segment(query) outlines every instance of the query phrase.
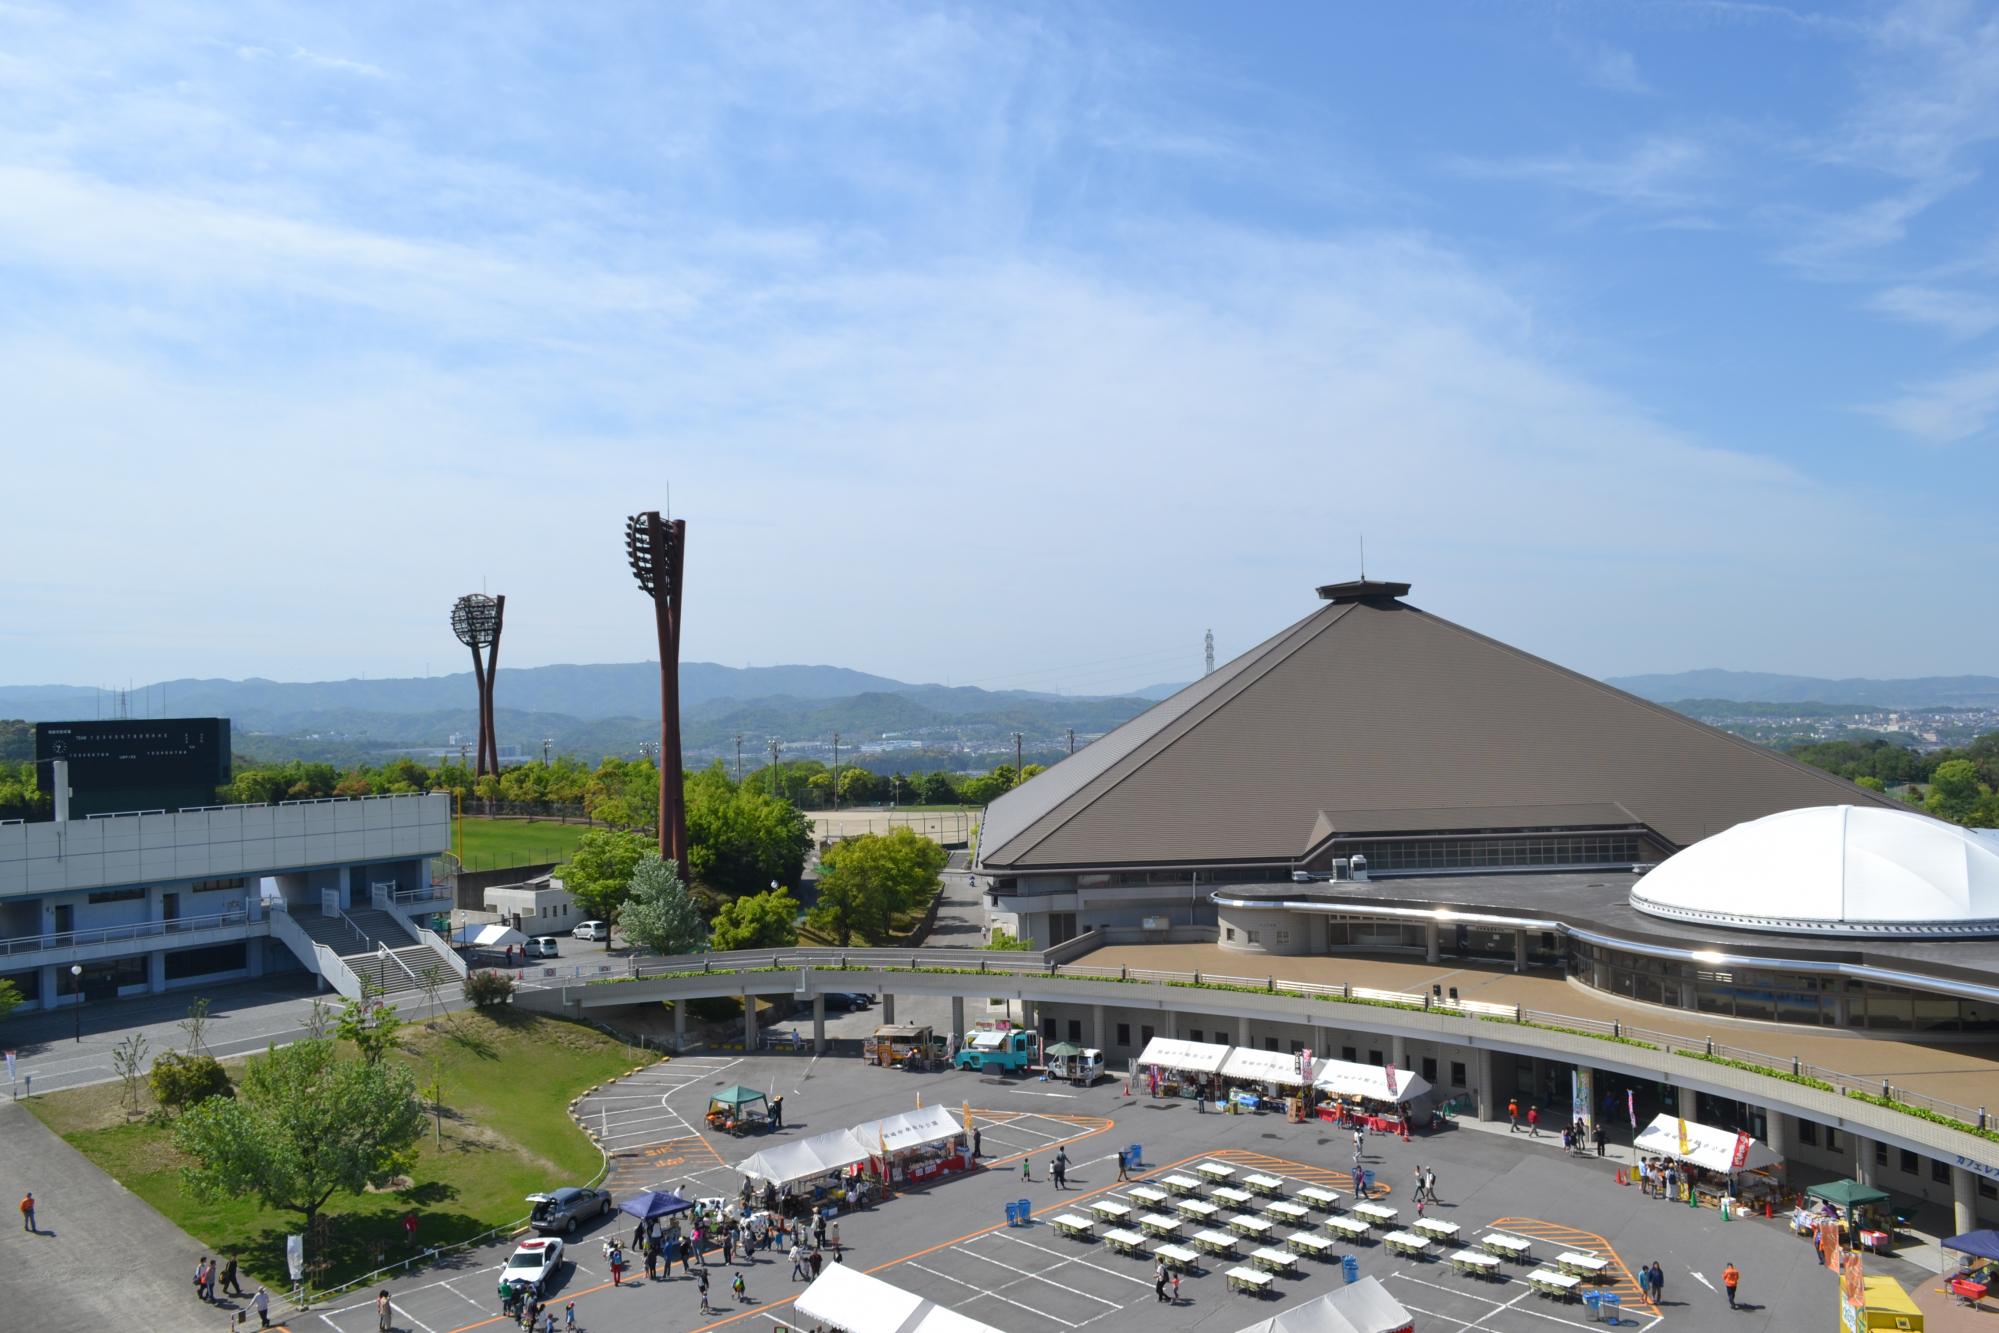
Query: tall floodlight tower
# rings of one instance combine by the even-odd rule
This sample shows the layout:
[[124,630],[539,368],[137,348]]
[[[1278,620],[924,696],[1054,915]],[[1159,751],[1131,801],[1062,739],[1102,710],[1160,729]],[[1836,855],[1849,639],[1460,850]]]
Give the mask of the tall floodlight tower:
[[657,511],[648,511],[628,518],[626,535],[629,560],[638,585],[654,602],[660,661],[661,724],[658,844],[661,857],[673,859],[684,882],[689,877],[686,834],[678,689],[678,677],[685,520],[664,520]]
[[497,755],[493,702],[498,645],[502,630],[505,598],[478,593],[459,597],[452,610],[451,625],[456,638],[471,649],[478,695],[479,750],[475,776],[497,775],[500,767]]

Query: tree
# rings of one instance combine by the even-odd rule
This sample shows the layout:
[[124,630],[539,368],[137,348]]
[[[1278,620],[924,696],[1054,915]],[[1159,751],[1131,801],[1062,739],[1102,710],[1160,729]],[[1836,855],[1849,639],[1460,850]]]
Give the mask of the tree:
[[461,983],[464,996],[475,1008],[482,1008],[507,1002],[515,992],[512,974],[496,969],[469,971]]
[[689,872],[692,879],[722,897],[731,898],[763,892],[770,882],[797,883],[812,845],[810,822],[790,802],[771,796],[752,779],[739,786],[731,781],[719,763],[688,777],[685,787],[689,844]]
[[0,979],[0,1019],[4,1019],[12,1010],[22,1003],[24,998],[15,983],[10,980]]
[[1931,775],[1929,793],[1925,801],[1925,809],[1934,816],[1961,824],[1966,823],[1984,792],[1979,781],[1977,767],[1971,760],[1959,758],[1940,763]]
[[629,944],[667,956],[698,952],[707,933],[691,893],[681,880],[675,865],[652,851],[640,859],[629,880],[629,895],[618,909],[616,921]]
[[379,1064],[386,1054],[398,1045],[398,1032],[405,1024],[393,1005],[382,1003],[371,994],[364,994],[363,998],[347,1000],[334,1029],[340,1039],[354,1042],[364,1063]]
[[641,858],[654,849],[651,841],[639,833],[613,829],[589,831],[579,842],[569,861],[559,866],[553,872],[591,919],[613,920],[628,891],[634,869]]
[[273,1049],[250,1061],[236,1099],[211,1099],[192,1108],[175,1127],[175,1145],[194,1162],[181,1170],[183,1182],[192,1193],[205,1200],[249,1196],[269,1207],[300,1215],[308,1232],[333,1193],[383,1185],[409,1165],[425,1119],[411,1070],[401,1062],[342,1060],[333,1041],[308,1039]]
[[797,920],[800,905],[787,889],[778,888],[739,898],[725,904],[713,919],[709,946],[716,951],[789,947],[798,943]]
[[949,856],[939,844],[899,827],[886,835],[865,834],[842,842],[824,854],[819,885],[819,904],[808,919],[816,930],[833,935],[843,948],[857,932],[874,945],[890,943],[896,914],[914,909],[938,889],[938,875]]
[[190,1056],[206,1052],[205,1035],[210,1008],[210,1000],[198,996],[189,1005],[184,1019],[178,1024],[187,1036],[186,1051]]
[[1853,779],[1856,785],[1864,789],[1879,793],[1885,793],[1886,786],[1882,779],[1869,774],[1865,774]]
[[1032,939],[1019,939],[1006,929],[995,927],[991,932],[990,937],[983,947],[987,950],[1000,952],[1033,951],[1036,946]]
[[114,1071],[122,1086],[121,1099],[127,1109],[128,1115],[135,1115],[139,1112],[140,1090],[145,1077],[145,1059],[148,1052],[148,1040],[142,1033],[135,1032],[122,1039],[114,1049],[112,1059]]
[[227,1075],[218,1061],[206,1054],[182,1054],[167,1050],[154,1060],[148,1080],[160,1117],[170,1118],[210,1100],[227,1097],[231,1090]]

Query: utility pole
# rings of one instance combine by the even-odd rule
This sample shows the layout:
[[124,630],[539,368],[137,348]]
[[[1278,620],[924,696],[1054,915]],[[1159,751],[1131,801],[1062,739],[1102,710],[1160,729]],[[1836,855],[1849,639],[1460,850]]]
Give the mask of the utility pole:
[[774,798],[778,795],[778,771],[779,757],[781,748],[780,743],[776,738],[771,738],[768,743],[770,758],[771,794]]
[[1071,757],[1075,752],[1075,733],[1073,727],[1067,730],[1067,743],[1068,753]]
[[552,745],[552,738],[544,738],[542,745],[544,752],[544,768],[550,767],[550,752]]
[[736,755],[736,775],[738,786],[742,783],[744,775],[742,752],[743,735],[739,732],[734,735]]
[[1017,731],[1013,733],[1016,751],[1016,763],[1014,767],[1014,786],[1018,786],[1021,780],[1022,766],[1022,733]]
[[839,750],[840,734],[836,729],[832,735],[832,772],[833,806],[836,814],[839,808],[839,790],[840,782],[839,759]]

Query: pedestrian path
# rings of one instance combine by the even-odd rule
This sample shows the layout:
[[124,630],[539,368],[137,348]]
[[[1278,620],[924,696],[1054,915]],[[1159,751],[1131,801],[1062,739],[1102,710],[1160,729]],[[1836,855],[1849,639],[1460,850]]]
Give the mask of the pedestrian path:
[[1616,1251],[1602,1235],[1538,1219],[1521,1217],[1501,1217],[1494,1222],[1491,1229],[1542,1242],[1541,1253],[1544,1262],[1562,1251],[1593,1253],[1608,1260],[1616,1277],[1615,1281],[1599,1285],[1601,1289],[1618,1293],[1627,1307],[1642,1306],[1644,1312],[1657,1315],[1658,1311]]

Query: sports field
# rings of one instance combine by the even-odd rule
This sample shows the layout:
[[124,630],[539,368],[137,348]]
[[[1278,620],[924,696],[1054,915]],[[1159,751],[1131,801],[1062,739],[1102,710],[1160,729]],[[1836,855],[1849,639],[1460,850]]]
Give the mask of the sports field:
[[468,818],[461,820],[461,858],[466,869],[474,871],[505,868],[511,866],[561,862],[565,859],[588,830],[587,825],[513,819]]

